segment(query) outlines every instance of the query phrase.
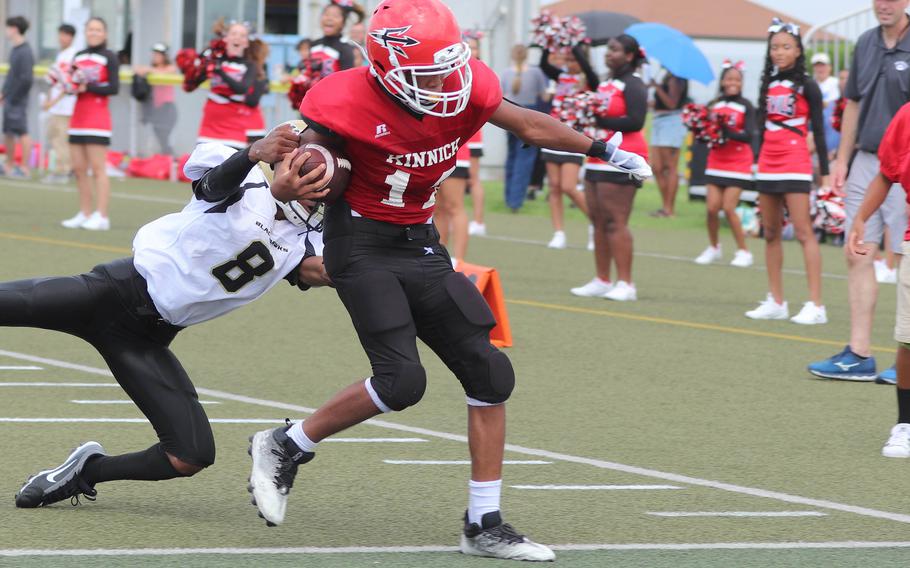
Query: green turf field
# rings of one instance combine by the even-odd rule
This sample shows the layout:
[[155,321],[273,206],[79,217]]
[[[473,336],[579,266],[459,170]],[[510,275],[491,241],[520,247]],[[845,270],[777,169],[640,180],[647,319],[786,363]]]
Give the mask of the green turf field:
[[[700,267],[690,261],[705,247],[701,203],[682,203],[677,220],[647,218],[658,202],[653,187],[640,191],[635,218],[637,304],[571,297],[567,291],[592,277],[592,257],[585,251],[586,225],[577,211],[569,211],[569,250],[552,252],[543,246],[552,231],[539,199],[518,216],[503,212],[499,186],[490,183],[489,238],[472,240],[467,260],[500,270],[516,345],[508,350],[519,379],[510,404],[503,503],[506,519],[541,542],[556,545],[559,564],[567,566],[907,566],[910,543],[910,494],[899,489],[910,464],[879,456],[895,415],[893,387],[812,380],[804,365],[841,349],[848,325],[845,270],[839,248],[823,247],[828,326],[807,328],[784,322],[753,322],[742,315],[764,296],[766,285],[762,268]],[[494,567],[514,564],[464,557],[455,552],[466,498],[467,465],[393,462],[466,460],[465,411],[460,386],[428,351],[424,360],[431,383],[420,406],[359,426],[320,446],[318,459],[300,470],[284,526],[266,529],[247,499],[247,436],[287,417],[299,418],[369,370],[346,313],[331,290],[298,291],[282,285],[256,304],[182,333],[173,345],[205,400],[219,446],[216,465],[193,478],[158,483],[124,482],[98,485],[98,501],[73,507],[64,502],[43,510],[15,510],[12,497],[28,474],[57,464],[80,442],[94,438],[114,453],[143,449],[155,441],[153,430],[126,399],[89,346],[62,334],[20,329],[0,329],[0,431],[3,435],[0,483],[7,496],[0,508],[0,566],[181,566]],[[58,223],[75,211],[73,189],[0,180],[0,280],[77,273],[129,252],[132,236],[141,224],[179,208],[188,196],[188,186],[138,181],[115,182],[110,233],[62,230]],[[880,368],[893,359],[894,286],[885,286],[879,303],[874,341]],[[785,285],[792,312],[807,298],[798,247],[787,242]],[[667,513],[752,513],[748,516],[671,516]],[[757,260],[762,258],[763,244],[752,241]],[[541,486],[588,486],[556,491]],[[724,233],[728,257],[733,241]]]

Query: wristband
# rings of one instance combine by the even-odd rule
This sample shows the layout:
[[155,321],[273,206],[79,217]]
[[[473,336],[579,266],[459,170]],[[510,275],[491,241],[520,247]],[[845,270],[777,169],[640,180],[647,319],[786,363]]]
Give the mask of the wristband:
[[586,155],[590,157],[600,157],[604,155],[607,149],[607,145],[604,141],[600,140],[594,140]]

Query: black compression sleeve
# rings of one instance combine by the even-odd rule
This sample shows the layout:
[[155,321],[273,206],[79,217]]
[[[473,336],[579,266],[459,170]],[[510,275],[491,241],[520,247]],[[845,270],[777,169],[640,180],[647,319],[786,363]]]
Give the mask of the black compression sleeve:
[[823,101],[820,89],[816,82],[812,80],[808,80],[804,86],[804,93],[809,104],[811,126],[819,162],[819,169],[822,176],[829,175],[828,154],[825,135],[823,108]]
[[562,71],[556,67],[550,64],[548,58],[550,53],[549,50],[543,49],[539,67],[544,74],[550,79],[554,81],[558,81],[560,74],[561,76]]
[[119,92],[119,62],[116,55],[112,52],[106,50],[104,53],[107,60],[107,65],[108,81],[106,85],[90,84],[86,85],[86,91],[97,94],[110,96],[115,95]]
[[213,203],[221,201],[231,196],[239,191],[243,181],[256,164],[249,160],[249,147],[235,153],[219,165],[209,170],[199,179],[192,183],[192,188],[195,196],[199,199]]
[[255,80],[256,70],[254,66],[248,62],[248,67],[241,81],[237,81],[231,77],[219,66],[215,71],[234,92],[238,94],[246,94],[248,90],[253,84]]
[[600,83],[599,78],[580,46],[577,45],[572,48],[572,52],[580,66],[586,78],[588,88],[592,91],[596,91]]
[[744,105],[746,109],[744,120],[744,127],[742,131],[727,130],[727,138],[731,140],[742,142],[751,143],[754,137],[755,121],[755,110],[751,103],[744,99],[740,99],[739,103]]
[[619,117],[597,117],[596,122],[598,127],[613,131],[626,132],[640,131],[644,127],[647,111],[647,89],[641,80],[631,74],[624,76],[625,88],[624,93],[627,109],[626,115]]

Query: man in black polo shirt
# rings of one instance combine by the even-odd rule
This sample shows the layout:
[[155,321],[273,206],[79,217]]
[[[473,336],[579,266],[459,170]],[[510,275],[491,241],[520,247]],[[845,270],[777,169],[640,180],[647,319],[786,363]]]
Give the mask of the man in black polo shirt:
[[[27,122],[28,99],[33,80],[33,71],[34,59],[31,48],[25,40],[25,33],[29,26],[28,22],[22,15],[6,19],[6,37],[13,47],[9,56],[9,71],[3,85],[0,102],[3,106],[3,130],[6,152],[6,174],[13,177],[28,178],[28,159],[30,154],[31,142],[28,135]],[[15,167],[13,156],[17,138],[22,144],[22,168]]]
[[[847,103],[843,114],[841,136],[833,178],[835,189],[845,193],[848,234],[870,183],[879,173],[878,147],[888,125],[899,108],[910,99],[910,16],[906,13],[910,0],[872,0],[873,8],[880,25],[863,33],[857,41],[845,93]],[[844,350],[828,359],[810,364],[807,370],[814,375],[825,378],[860,381],[897,382],[893,365],[879,374],[871,351],[871,337],[873,317],[878,291],[872,255],[852,255],[847,252],[848,276],[848,291],[851,321],[850,340]],[[901,245],[907,225],[905,194],[900,185],[894,184],[882,206],[865,224],[865,243],[881,243],[886,226],[889,232],[888,245],[900,259]]]

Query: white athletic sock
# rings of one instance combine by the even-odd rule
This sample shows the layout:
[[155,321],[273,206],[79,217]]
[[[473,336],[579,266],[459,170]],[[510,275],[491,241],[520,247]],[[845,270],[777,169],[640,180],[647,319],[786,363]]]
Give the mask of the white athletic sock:
[[484,481],[480,482],[472,480],[469,481],[469,491],[468,522],[480,525],[484,514],[500,510],[500,503],[502,479],[493,481]]
[[313,442],[305,433],[303,429],[303,421],[294,424],[288,429],[287,434],[297,445],[302,451],[311,453],[314,452],[318,442]]

